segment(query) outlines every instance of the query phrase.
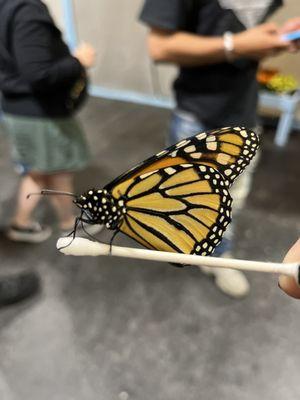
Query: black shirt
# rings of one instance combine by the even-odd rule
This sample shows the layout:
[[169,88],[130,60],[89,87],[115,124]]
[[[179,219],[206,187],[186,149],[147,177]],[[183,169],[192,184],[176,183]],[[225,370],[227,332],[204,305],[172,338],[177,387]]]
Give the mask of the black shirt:
[[43,117],[65,117],[72,113],[69,100],[70,91],[75,83],[85,72],[78,60],[71,55],[68,48],[62,39],[61,33],[54,23],[45,5],[39,0],[0,0],[0,89],[2,93],[2,107],[4,112],[16,115]]
[[[177,105],[180,109],[191,112],[208,128],[236,125],[254,126],[256,122],[256,110],[258,89],[256,80],[257,62],[246,59],[241,59],[231,63],[226,62],[196,67],[181,67],[177,78],[174,83],[174,87]],[[146,0],[140,16],[141,20],[150,26],[175,31],[185,31],[205,36],[222,36],[227,30],[235,33],[243,31],[246,27],[236,12],[229,7],[224,7],[225,0]],[[262,23],[272,11],[281,5],[281,0],[268,1],[268,5],[256,23]],[[251,0],[251,6],[256,1]]]

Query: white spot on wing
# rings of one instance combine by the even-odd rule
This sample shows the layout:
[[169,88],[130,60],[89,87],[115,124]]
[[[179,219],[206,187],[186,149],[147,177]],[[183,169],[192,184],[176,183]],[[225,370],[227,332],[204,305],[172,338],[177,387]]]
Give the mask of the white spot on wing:
[[207,137],[206,142],[215,142],[216,140],[215,136],[213,135],[211,135]]
[[169,168],[165,168],[165,172],[169,175],[173,175],[172,174],[176,173],[176,169],[175,169],[171,167],[167,167]]
[[156,172],[158,171],[156,169],[155,171],[151,171],[144,174],[139,177],[142,179],[143,179],[155,173]]
[[206,139],[207,135],[205,132],[203,132],[197,135],[196,136],[197,139],[200,140]]
[[195,153],[191,154],[191,157],[195,159],[200,159],[202,157],[202,153],[198,152],[199,153]]
[[211,142],[213,143],[207,143],[206,147],[208,148],[206,149],[213,151],[217,150],[217,143],[215,142]]
[[157,157],[159,157],[167,153],[167,150],[164,150],[156,154]]
[[191,153],[196,151],[196,147],[193,145],[189,146],[188,146],[184,148],[184,152],[189,153]]
[[184,140],[176,144],[176,148],[178,149],[184,146],[190,142],[190,140]]

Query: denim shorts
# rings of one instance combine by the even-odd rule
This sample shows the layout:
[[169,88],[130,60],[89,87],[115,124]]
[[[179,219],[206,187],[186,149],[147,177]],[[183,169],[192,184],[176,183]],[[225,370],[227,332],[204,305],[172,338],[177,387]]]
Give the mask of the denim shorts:
[[174,110],[171,117],[170,128],[168,139],[168,145],[174,144],[186,138],[194,135],[198,133],[210,129],[199,121],[197,119],[194,115],[188,112],[180,110]]

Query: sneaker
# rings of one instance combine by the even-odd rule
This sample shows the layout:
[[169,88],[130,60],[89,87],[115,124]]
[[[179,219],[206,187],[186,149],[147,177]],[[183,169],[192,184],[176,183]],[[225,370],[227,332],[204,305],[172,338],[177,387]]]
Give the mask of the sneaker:
[[33,272],[24,272],[19,274],[11,275],[4,277],[0,277],[0,306],[3,306],[15,303],[21,301],[34,295],[39,291],[40,287],[40,282],[39,278],[37,274]]
[[20,227],[16,225],[12,225],[7,229],[6,235],[10,240],[22,242],[33,243],[38,243],[42,242],[46,240],[51,236],[52,232],[51,228],[47,226],[43,226],[36,222],[31,225],[32,226],[26,227]]
[[[249,294],[250,290],[250,285],[244,273],[240,271],[232,269],[220,268],[215,267],[199,266],[202,272],[208,275],[212,275],[214,278],[216,286],[224,293],[234,298],[241,298],[245,297]],[[232,258],[232,254],[228,252],[223,254],[222,258]]]
[[[93,236],[99,233],[103,230],[104,226],[105,225],[95,224],[96,225],[86,224],[84,222],[83,227],[80,223],[80,226],[79,224],[76,230],[76,237],[86,237],[89,235]],[[61,235],[64,237],[69,236],[73,229],[69,229],[65,230],[61,230]]]

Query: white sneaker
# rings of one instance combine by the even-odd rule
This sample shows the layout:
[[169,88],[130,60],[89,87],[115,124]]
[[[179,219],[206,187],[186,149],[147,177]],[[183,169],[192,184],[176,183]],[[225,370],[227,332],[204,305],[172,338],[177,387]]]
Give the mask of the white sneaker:
[[[199,266],[202,272],[208,275],[213,275],[215,279],[215,283],[218,288],[224,293],[234,298],[241,298],[245,297],[249,294],[250,290],[250,285],[244,273],[240,271],[232,269],[220,268],[215,267]],[[224,253],[223,258],[231,258],[231,255]]]
[[41,225],[37,222],[33,222],[30,226],[26,227],[20,227],[16,225],[11,225],[6,232],[6,236],[11,240],[20,242],[31,243],[40,243],[47,240],[52,234],[52,230],[50,227]]

